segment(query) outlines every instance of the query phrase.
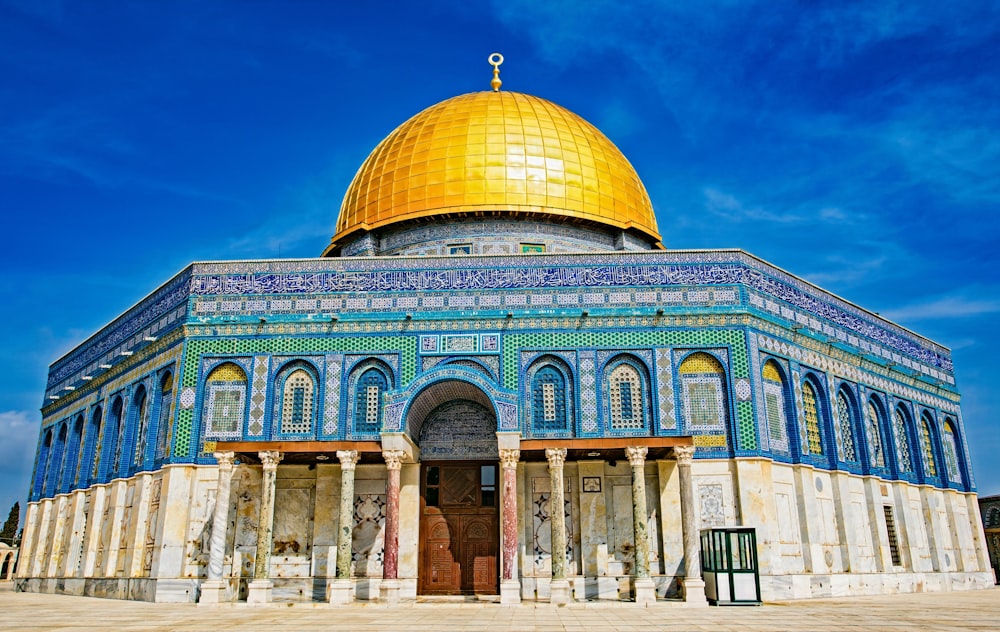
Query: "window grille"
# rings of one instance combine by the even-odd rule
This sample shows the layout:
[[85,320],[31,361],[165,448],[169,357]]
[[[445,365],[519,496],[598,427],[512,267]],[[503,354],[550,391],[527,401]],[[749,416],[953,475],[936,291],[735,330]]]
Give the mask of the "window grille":
[[894,517],[894,511],[892,506],[884,505],[883,507],[887,530],[890,553],[893,566],[902,566],[900,550]]

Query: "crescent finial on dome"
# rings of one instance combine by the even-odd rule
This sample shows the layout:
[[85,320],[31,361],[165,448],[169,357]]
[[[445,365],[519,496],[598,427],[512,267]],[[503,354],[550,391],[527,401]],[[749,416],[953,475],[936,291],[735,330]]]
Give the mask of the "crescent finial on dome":
[[502,82],[499,77],[499,66],[503,63],[504,59],[503,55],[495,52],[488,57],[488,61],[493,67],[493,77],[490,84],[494,92],[499,92]]

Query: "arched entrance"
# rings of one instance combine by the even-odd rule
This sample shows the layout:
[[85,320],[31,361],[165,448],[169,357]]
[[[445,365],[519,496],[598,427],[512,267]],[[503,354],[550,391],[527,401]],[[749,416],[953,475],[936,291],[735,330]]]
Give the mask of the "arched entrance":
[[421,457],[420,537],[418,592],[425,595],[466,594],[499,594],[499,549],[500,545],[497,429],[496,415],[490,398],[477,387],[463,381],[448,381],[432,385],[416,396],[408,414],[408,425],[412,428],[419,427],[418,440]]

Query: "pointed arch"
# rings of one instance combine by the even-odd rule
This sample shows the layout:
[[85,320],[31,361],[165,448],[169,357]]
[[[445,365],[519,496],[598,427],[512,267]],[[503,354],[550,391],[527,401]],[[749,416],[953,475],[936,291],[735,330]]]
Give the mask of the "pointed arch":
[[606,402],[604,406],[605,417],[608,421],[608,429],[614,433],[644,434],[649,431],[651,413],[649,391],[649,376],[647,367],[637,358],[629,354],[622,354],[610,360],[604,367],[603,389],[606,394]]
[[203,412],[205,437],[213,439],[234,438],[241,436],[245,418],[248,380],[244,369],[233,362],[226,362],[213,369],[206,378],[207,395],[204,399],[204,408]]
[[729,449],[729,418],[727,396],[727,380],[724,367],[717,358],[707,352],[697,351],[688,355],[679,365],[678,372],[681,388],[681,403],[685,429],[687,433],[714,436],[717,443],[708,449]]
[[[382,429],[385,406],[385,394],[393,388],[393,373],[389,365],[379,359],[370,358],[357,364],[352,368],[348,378],[348,416],[349,435],[353,437],[376,437]],[[469,369],[482,372],[482,366],[477,369]]]
[[110,437],[111,441],[108,445],[108,449],[106,461],[110,458],[103,476],[105,482],[116,477],[120,469],[121,459],[122,442],[124,431],[124,409],[125,405],[124,398],[120,395],[115,397],[110,410],[109,425],[106,431],[111,433]]
[[962,473],[962,468],[960,463],[957,438],[953,420],[946,417],[942,427],[942,447],[945,463],[946,475],[948,482],[962,484],[963,480]]
[[802,381],[802,403],[803,407],[802,416],[806,432],[806,453],[812,456],[821,456],[825,455],[823,436],[821,429],[822,404],[817,385],[811,378],[807,377]]
[[159,382],[158,397],[158,411],[156,425],[156,436],[154,456],[154,463],[160,464],[169,456],[172,433],[174,394],[174,381],[172,371],[167,370],[162,375]]
[[61,481],[63,477],[65,465],[66,446],[68,435],[68,423],[64,421],[59,426],[52,452],[53,456],[50,463],[50,471],[46,481],[46,485],[44,491],[46,495],[53,495],[60,492]]
[[844,462],[856,463],[859,461],[854,429],[857,424],[857,409],[853,397],[846,387],[842,387],[837,392],[836,401],[839,436],[843,453]]
[[925,480],[930,479],[935,479],[938,475],[938,469],[935,456],[935,446],[934,423],[929,413],[926,410],[921,417],[920,432],[923,473]]
[[34,491],[33,496],[38,499],[44,495],[48,474],[51,455],[53,436],[52,428],[44,432],[35,473]]
[[903,404],[898,404],[893,413],[892,425],[894,445],[895,443],[897,468],[899,473],[910,473],[914,472],[911,445],[911,441],[909,429],[909,414]]
[[551,355],[544,355],[533,362],[525,373],[528,390],[525,404],[527,428],[531,435],[555,435],[568,436],[572,430],[573,412],[572,389],[572,372],[569,366],[559,358]]
[[132,445],[130,472],[138,471],[143,468],[149,422],[150,405],[148,391],[144,384],[140,384],[132,396],[132,416],[135,421],[135,433]]
[[788,429],[789,421],[787,404],[788,398],[788,383],[783,370],[777,361],[770,359],[763,364],[761,372],[763,394],[764,398],[764,416],[771,450],[791,454],[788,438]]
[[865,425],[868,443],[869,467],[886,469],[885,443],[882,430],[884,419],[883,408],[877,397],[873,396],[868,399],[866,407]]
[[388,380],[383,372],[376,368],[372,367],[364,371],[358,378],[355,385],[353,430],[355,435],[372,434],[377,434],[381,426],[383,409],[382,400],[383,395],[388,389]]
[[103,437],[103,408],[99,405],[92,410],[86,436],[86,448],[83,462],[87,465],[86,470],[81,466],[80,483],[81,487],[86,487],[98,479],[101,457],[101,449]]
[[79,465],[79,460],[81,441],[83,436],[84,424],[84,417],[83,413],[79,413],[73,423],[69,433],[63,474],[61,476],[58,488],[60,492],[66,492],[73,488],[77,480],[77,473]]
[[318,373],[313,365],[303,360],[295,360],[288,363],[277,373],[275,381],[275,390],[276,394],[273,435],[309,435],[315,431],[318,408]]

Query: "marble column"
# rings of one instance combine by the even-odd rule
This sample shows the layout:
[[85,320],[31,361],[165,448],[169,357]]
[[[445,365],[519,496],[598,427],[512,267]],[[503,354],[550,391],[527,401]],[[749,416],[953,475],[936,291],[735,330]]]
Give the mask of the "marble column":
[[400,484],[400,472],[403,458],[405,454],[402,450],[384,450],[382,453],[387,469],[386,511],[383,562],[383,580],[380,585],[379,602],[391,604],[398,603],[400,599],[400,584],[398,580],[399,540]]
[[518,528],[517,507],[517,469],[520,453],[519,449],[501,448],[499,452],[502,471],[502,506],[501,511],[502,533],[502,567],[500,598],[502,604],[520,604],[520,584],[517,573]]
[[199,604],[217,604],[231,600],[227,581],[223,581],[222,577],[226,545],[230,502],[231,482],[234,466],[234,452],[217,452],[213,454],[218,466],[218,478],[216,500],[213,518],[207,579],[202,585]]
[[647,521],[648,517],[646,499],[645,478],[644,474],[646,457],[648,450],[646,446],[629,446],[624,449],[632,470],[632,500],[635,558],[635,569],[634,586],[635,602],[640,605],[647,605],[656,602],[656,595],[655,584],[650,577],[649,566],[649,559],[650,551]]
[[700,558],[700,538],[696,530],[694,497],[691,467],[695,446],[675,446],[673,450],[678,466],[678,471],[684,552],[684,561],[685,577],[682,583],[685,602],[689,605],[700,606],[707,606],[703,581],[701,577]]
[[354,601],[354,586],[351,576],[352,550],[352,537],[354,510],[354,491],[355,471],[359,458],[358,452],[354,450],[337,451],[337,456],[341,466],[341,483],[337,546],[336,579],[328,585],[328,602],[342,604]]
[[565,459],[567,452],[565,448],[547,448],[545,452],[549,464],[550,484],[550,491],[549,508],[551,532],[551,574],[550,603],[561,605],[568,603],[570,599],[570,589],[566,574],[566,534],[564,500],[564,480],[563,471]]
[[263,467],[261,491],[261,498],[257,531],[257,541],[254,571],[254,579],[249,583],[247,605],[257,605],[271,602],[273,583],[268,579],[273,536],[273,527],[276,473],[277,467],[282,458],[281,452],[276,451],[266,451],[258,453]]

